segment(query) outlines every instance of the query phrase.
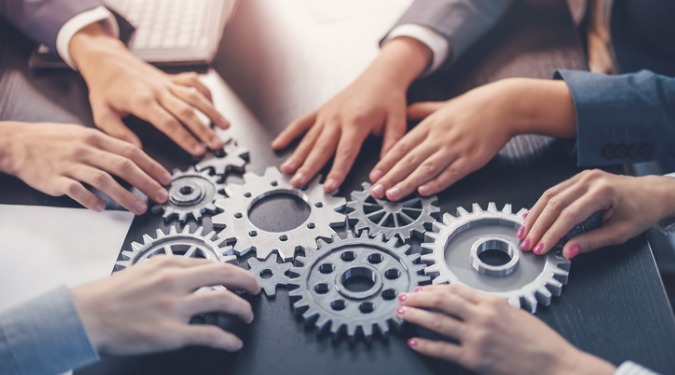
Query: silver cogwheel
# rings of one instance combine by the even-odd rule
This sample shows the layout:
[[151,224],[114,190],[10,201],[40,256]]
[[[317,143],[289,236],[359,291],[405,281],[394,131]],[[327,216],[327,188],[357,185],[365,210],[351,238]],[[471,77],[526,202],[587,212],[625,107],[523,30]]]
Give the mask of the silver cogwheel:
[[382,233],[386,240],[396,235],[402,242],[415,236],[422,237],[427,230],[431,229],[431,224],[436,221],[436,217],[440,211],[437,196],[425,197],[414,196],[402,201],[394,202],[373,198],[369,191],[371,184],[364,182],[362,191],[352,191],[351,196],[351,201],[347,203],[347,208],[353,210],[347,214],[350,222],[354,223],[356,232],[368,229],[371,235]]
[[318,241],[318,249],[310,258],[298,257],[295,262],[301,266],[291,268],[292,277],[288,286],[296,288],[288,291],[295,311],[302,314],[304,320],[310,322],[321,332],[329,330],[335,339],[345,333],[351,340],[363,336],[369,341],[376,333],[387,339],[390,329],[397,329],[403,322],[394,312],[398,304],[396,297],[399,293],[411,291],[420,284],[428,282],[429,278],[422,274],[425,265],[418,262],[419,254],[412,253],[410,245],[402,245],[396,237],[386,241],[382,234],[372,237],[365,231],[356,237],[350,233],[345,240],[334,235],[330,244],[322,239]]
[[121,254],[121,259],[116,262],[115,271],[119,271],[137,264],[157,255],[181,256],[191,258],[207,259],[219,263],[228,263],[236,261],[236,256],[233,255],[232,248],[226,245],[222,239],[218,239],[214,231],[204,235],[202,227],[197,228],[194,233],[190,232],[189,227],[185,227],[181,232],[177,231],[176,227],[171,226],[168,233],[164,233],[160,228],[156,230],[156,239],[147,234],[143,236],[143,243],[132,242],[131,246],[131,250],[123,250]]
[[560,296],[563,286],[567,281],[571,262],[553,251],[541,256],[528,252],[521,252],[518,239],[515,235],[517,229],[523,224],[522,209],[513,215],[511,205],[507,204],[500,212],[494,203],[489,203],[486,212],[475,202],[471,213],[459,206],[456,217],[446,213],[443,217],[443,221],[434,223],[437,232],[427,232],[426,236],[427,242],[422,244],[423,252],[430,252],[422,256],[422,260],[429,264],[424,273],[434,276],[433,284],[452,283],[461,283],[481,291],[506,298],[512,305],[526,309],[532,313],[536,312],[538,302],[547,307],[551,302],[553,296]]
[[277,254],[271,254],[268,258],[262,261],[254,257],[249,259],[247,263],[249,267],[249,272],[256,277],[262,289],[265,293],[267,297],[275,297],[277,287],[282,286],[287,286],[290,280],[287,273],[293,266],[291,262],[279,262]]
[[196,171],[202,171],[207,170],[214,175],[225,176],[231,171],[244,172],[247,163],[249,159],[249,152],[246,148],[239,146],[237,142],[233,140],[230,140],[217,155],[210,153],[196,165]]
[[[243,177],[244,181],[243,185],[231,184],[227,185],[227,197],[216,201],[216,206],[225,212],[212,217],[214,227],[224,229],[218,234],[229,243],[234,243],[234,251],[239,255],[243,255],[255,249],[257,259],[266,259],[271,253],[276,251],[284,261],[293,259],[297,250],[303,250],[316,247],[316,238],[329,238],[336,233],[331,226],[344,225],[344,215],[335,210],[345,205],[345,199],[333,196],[324,192],[318,176],[303,189],[295,189],[290,182],[290,177],[281,173],[277,168],[269,167],[262,176],[247,172]],[[272,232],[261,229],[251,222],[249,215],[251,208],[269,196],[288,195],[297,197],[309,206],[310,212],[305,221],[297,227],[283,232]]]
[[214,176],[210,176],[206,171],[200,172],[192,170],[183,171],[175,170],[173,174],[173,180],[169,188],[169,198],[165,204],[152,206],[152,213],[162,213],[163,218],[168,221],[175,217],[182,223],[186,222],[191,215],[198,223],[205,213],[213,214],[218,211],[214,203],[216,199],[225,197],[221,193],[224,189],[223,185],[219,184]]

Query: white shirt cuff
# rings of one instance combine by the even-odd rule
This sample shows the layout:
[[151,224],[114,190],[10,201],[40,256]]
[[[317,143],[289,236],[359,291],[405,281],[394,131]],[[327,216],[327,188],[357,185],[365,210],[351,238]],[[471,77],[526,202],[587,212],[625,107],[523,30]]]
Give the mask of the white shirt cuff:
[[65,23],[58,32],[56,42],[57,53],[73,70],[78,70],[70,55],[69,50],[69,44],[75,34],[87,26],[97,22],[101,22],[104,28],[115,38],[119,38],[119,26],[113,14],[103,6],[99,6],[90,10],[77,14]]
[[398,37],[409,37],[417,40],[426,45],[432,52],[432,60],[430,64],[421,76],[426,76],[434,72],[445,62],[448,57],[449,51],[449,44],[445,38],[433,30],[424,26],[413,24],[404,24],[393,29],[384,39],[383,44]]
[[619,366],[614,373],[614,375],[658,375],[658,374],[650,370],[635,363],[630,361],[626,361]]

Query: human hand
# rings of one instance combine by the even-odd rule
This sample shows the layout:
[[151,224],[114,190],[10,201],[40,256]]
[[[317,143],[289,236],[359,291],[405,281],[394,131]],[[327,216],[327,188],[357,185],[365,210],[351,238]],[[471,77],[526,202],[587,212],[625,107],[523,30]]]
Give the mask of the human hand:
[[[93,345],[101,353],[116,355],[140,354],[177,349],[190,345],[201,345],[229,351],[240,350],[243,344],[240,339],[216,326],[206,325],[189,325],[190,317],[204,313],[219,312],[234,315],[246,323],[251,323],[254,317],[250,304],[232,291],[241,289],[251,294],[259,294],[260,287],[254,277],[246,271],[233,265],[215,263],[209,260],[169,256],[156,256],[147,261],[114,274],[109,278],[96,281],[72,289],[73,300]],[[222,285],[227,288],[194,292],[200,287]]]
[[97,130],[74,125],[42,123],[38,124],[3,122],[0,126],[0,153],[6,155],[5,162],[0,170],[15,175],[30,186],[52,196],[67,195],[85,207],[98,211],[105,210],[105,202],[84,187],[83,183],[89,184],[112,198],[124,207],[138,215],[143,214],[147,209],[147,204],[119,184],[112,176],[116,176],[125,180],[158,203],[164,203],[168,198],[168,191],[161,186],[171,183],[172,179],[169,172],[134,145],[112,138]]
[[412,293],[398,295],[400,305],[395,312],[408,323],[419,325],[449,338],[457,342],[437,341],[414,337],[408,340],[408,346],[415,351],[425,355],[456,363],[479,374],[525,375],[534,374],[613,374],[615,369],[610,363],[581,351],[574,347],[541,321],[525,311],[512,307],[504,298],[487,295],[458,284],[421,287]]
[[99,24],[93,24],[78,32],[71,41],[69,47],[72,58],[85,80],[90,92],[89,96],[95,123],[103,131],[114,137],[142,147],[140,140],[121,120],[128,115],[133,115],[153,125],[193,156],[202,156],[206,151],[201,141],[213,150],[222,148],[224,143],[209,126],[201,121],[195,110],[202,112],[218,127],[224,129],[229,127],[229,123],[214,107],[209,89],[201,82],[196,73],[186,73],[175,75],[169,75],[133,56],[121,42],[108,35]]
[[563,255],[570,260],[577,255],[607,246],[621,244],[641,233],[660,220],[675,214],[672,204],[675,190],[675,179],[659,176],[632,177],[611,174],[600,170],[587,170],[547,190],[532,208],[528,212],[524,223],[516,235],[522,240],[521,249],[532,250],[536,254],[545,254],[551,250],[566,233],[597,211],[604,211],[602,227],[573,237],[563,246]]
[[370,134],[383,137],[382,156],[405,134],[406,128],[405,108],[406,104],[406,92],[411,82],[421,73],[430,57],[430,51],[420,43],[408,38],[398,38],[386,44],[378,58],[358,79],[320,108],[301,117],[295,121],[272,142],[273,149],[278,150],[286,148],[293,140],[305,133],[294,153],[279,167],[285,173],[294,175],[290,182],[297,187],[307,184],[335,154],[333,165],[323,186],[325,191],[333,192],[341,185],[353,164],[365,139]]

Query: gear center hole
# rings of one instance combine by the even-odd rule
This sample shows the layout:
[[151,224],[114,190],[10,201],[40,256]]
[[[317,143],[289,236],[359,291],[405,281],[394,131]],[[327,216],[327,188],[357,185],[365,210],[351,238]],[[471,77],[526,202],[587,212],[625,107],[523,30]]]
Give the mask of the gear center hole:
[[273,272],[269,269],[265,269],[261,271],[260,274],[259,274],[262,279],[268,279],[272,277],[273,276]]
[[485,263],[492,266],[504,266],[512,260],[512,254],[507,242],[496,240],[489,240],[482,243],[478,246],[478,258]]
[[248,214],[250,222],[258,228],[265,231],[278,233],[292,230],[302,225],[309,217],[311,209],[308,203],[291,191],[279,191],[259,196],[254,200],[249,209]]
[[362,267],[354,267],[345,271],[341,277],[341,283],[348,291],[355,292],[361,292],[369,290],[374,286],[376,281],[374,272],[368,268]]
[[184,186],[179,189],[179,192],[184,195],[189,195],[193,193],[194,191],[194,189],[190,186]]

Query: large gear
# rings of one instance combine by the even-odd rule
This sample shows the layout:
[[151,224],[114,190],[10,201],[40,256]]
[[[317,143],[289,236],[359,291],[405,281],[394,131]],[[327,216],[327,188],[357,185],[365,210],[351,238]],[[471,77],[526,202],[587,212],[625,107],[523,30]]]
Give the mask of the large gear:
[[214,214],[218,211],[214,203],[216,199],[225,197],[221,194],[225,187],[219,184],[215,177],[209,175],[206,171],[200,172],[192,170],[183,171],[175,170],[172,176],[173,180],[169,188],[169,198],[165,204],[152,206],[152,213],[163,213],[163,217],[167,222],[176,216],[181,223],[186,222],[191,215],[196,221],[200,221],[204,213]]
[[189,227],[185,227],[181,232],[177,231],[176,227],[171,226],[168,233],[164,233],[161,229],[157,229],[156,239],[147,234],[143,236],[143,243],[132,242],[131,246],[131,250],[124,250],[121,254],[121,259],[116,262],[115,271],[119,271],[137,264],[157,255],[183,256],[185,257],[207,259],[217,263],[228,263],[236,261],[236,257],[232,253],[232,248],[226,245],[222,239],[218,239],[214,231],[204,235],[202,227],[197,228],[194,233],[190,232]]
[[[317,238],[329,238],[336,233],[331,226],[344,225],[344,215],[335,210],[345,205],[345,199],[330,195],[324,192],[317,176],[303,189],[295,189],[290,182],[290,177],[281,173],[277,168],[269,167],[262,176],[247,172],[243,177],[244,181],[243,185],[229,184],[227,188],[227,198],[217,200],[215,205],[225,211],[213,217],[212,222],[215,227],[224,229],[218,234],[229,243],[234,243],[234,251],[239,255],[243,255],[255,249],[257,259],[265,259],[275,250],[284,261],[293,259],[297,250],[315,247]],[[251,222],[249,215],[251,207],[272,195],[290,195],[298,198],[309,206],[310,212],[304,222],[295,228],[281,232],[274,232],[261,229]]]
[[196,170],[201,171],[207,170],[214,175],[225,176],[231,171],[244,172],[249,156],[249,152],[246,148],[239,146],[237,142],[231,139],[217,154],[210,153],[196,165]]
[[352,210],[347,214],[350,222],[354,222],[356,232],[368,229],[371,235],[382,233],[386,239],[396,236],[403,242],[415,236],[423,236],[426,231],[430,229],[431,224],[436,221],[435,217],[439,213],[438,200],[437,196],[427,197],[414,196],[399,202],[394,202],[373,198],[370,194],[371,183],[362,183],[363,190],[351,192],[351,201],[347,203],[347,208]]
[[[447,213],[443,216],[443,221],[434,223],[437,232],[427,232],[427,242],[422,244],[423,251],[429,253],[422,256],[422,260],[429,264],[424,273],[434,276],[433,284],[452,283],[461,283],[488,293],[504,297],[514,306],[524,308],[535,314],[538,302],[547,307],[551,302],[553,296],[560,296],[563,286],[567,281],[571,262],[552,250],[544,256],[521,252],[518,245],[519,241],[515,235],[517,229],[522,226],[524,209],[515,214],[512,213],[511,205],[507,204],[500,212],[494,203],[489,203],[486,212],[477,204],[473,204],[473,211],[469,212],[460,206],[457,210],[459,216],[455,217]],[[502,261],[489,263],[483,260],[480,255],[484,252],[502,256]]]
[[282,286],[287,286],[290,280],[287,273],[294,265],[290,262],[279,262],[277,254],[271,254],[268,258],[262,261],[254,257],[250,258],[247,262],[249,268],[249,272],[256,277],[262,289],[268,297],[275,297],[277,287]]
[[418,262],[419,254],[412,253],[410,245],[401,245],[397,237],[386,241],[381,234],[371,238],[366,230],[355,238],[350,232],[345,240],[335,236],[330,243],[319,239],[317,251],[309,258],[298,257],[295,262],[301,265],[290,270],[291,274],[296,276],[291,278],[290,287],[296,287],[289,292],[295,311],[302,315],[305,321],[312,322],[320,332],[330,331],[335,338],[346,333],[351,340],[361,335],[368,340],[378,333],[384,338],[388,337],[391,328],[398,328],[403,322],[394,312],[398,304],[396,297],[399,293],[411,291],[419,285],[428,281],[428,277],[422,274],[425,265]]

